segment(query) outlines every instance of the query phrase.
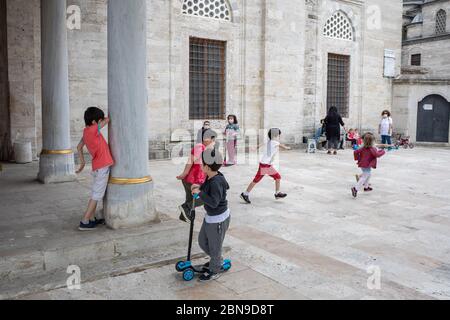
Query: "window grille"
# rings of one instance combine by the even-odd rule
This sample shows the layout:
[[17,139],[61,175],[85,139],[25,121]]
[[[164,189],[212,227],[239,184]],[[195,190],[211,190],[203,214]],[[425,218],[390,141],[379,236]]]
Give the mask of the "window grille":
[[328,57],[328,74],[327,97],[327,109],[333,106],[337,107],[338,110],[342,117],[346,118],[349,114],[349,99],[350,77],[350,56],[345,55],[329,54]]
[[411,55],[411,65],[414,66],[421,66],[421,54],[415,54]]
[[446,23],[447,15],[445,11],[446,10],[440,10],[438,11],[436,17],[436,34],[442,34],[446,32]]
[[194,38],[190,38],[190,77],[189,112],[191,120],[208,119],[225,119],[225,62],[226,42],[213,40]]
[[348,17],[341,11],[337,11],[328,19],[323,30],[323,34],[328,37],[346,40],[353,41],[354,39],[353,28],[351,23]]
[[227,0],[185,0],[183,3],[182,12],[183,14],[209,18],[227,21],[231,21],[231,8]]

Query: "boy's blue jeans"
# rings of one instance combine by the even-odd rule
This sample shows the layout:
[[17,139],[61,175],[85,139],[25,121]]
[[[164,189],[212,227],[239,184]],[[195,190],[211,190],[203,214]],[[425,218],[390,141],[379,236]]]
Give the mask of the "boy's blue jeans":
[[382,140],[382,144],[392,145],[390,144],[392,144],[391,140],[391,136],[387,135],[383,135],[381,136]]

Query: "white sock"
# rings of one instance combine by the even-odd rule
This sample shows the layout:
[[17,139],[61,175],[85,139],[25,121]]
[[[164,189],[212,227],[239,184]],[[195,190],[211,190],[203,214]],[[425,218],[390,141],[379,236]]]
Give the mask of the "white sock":
[[246,191],[242,193],[246,196],[249,196],[249,192]]
[[85,220],[80,221],[83,222],[81,223],[86,225],[90,223],[90,222],[88,219],[87,221]]

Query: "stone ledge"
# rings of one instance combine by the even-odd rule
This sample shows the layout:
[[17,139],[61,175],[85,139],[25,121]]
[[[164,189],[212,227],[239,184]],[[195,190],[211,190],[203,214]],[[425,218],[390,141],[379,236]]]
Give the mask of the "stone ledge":
[[[66,241],[64,246],[56,249],[50,249],[43,252],[30,250],[26,252],[22,251],[16,255],[10,254],[2,257],[0,295],[0,299],[14,299],[41,292],[66,287],[66,282],[70,275],[66,272],[69,265],[76,265],[80,267],[81,273],[81,282],[85,283],[110,277],[120,276],[126,274],[144,271],[151,268],[173,264],[178,261],[186,259],[188,236],[188,225],[174,220],[169,220],[159,225],[152,226],[149,232],[139,232],[143,228],[128,229],[132,232],[128,237],[121,235],[101,241],[97,240],[87,245],[91,241],[87,235],[86,243],[78,243],[78,245],[69,245],[73,242]],[[192,252],[192,260],[206,257],[194,240]],[[225,247],[223,252],[229,252],[231,248]]]

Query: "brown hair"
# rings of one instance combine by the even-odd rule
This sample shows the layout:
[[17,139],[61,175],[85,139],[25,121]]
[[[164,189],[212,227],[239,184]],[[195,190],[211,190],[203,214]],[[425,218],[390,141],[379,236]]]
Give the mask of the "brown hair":
[[391,114],[389,110],[384,110],[382,113],[382,115],[387,114],[389,118],[390,116],[391,118]]
[[375,138],[373,134],[371,133],[365,133],[363,139],[365,148],[369,148],[373,147],[375,140]]

